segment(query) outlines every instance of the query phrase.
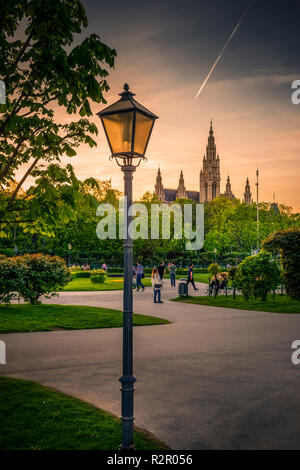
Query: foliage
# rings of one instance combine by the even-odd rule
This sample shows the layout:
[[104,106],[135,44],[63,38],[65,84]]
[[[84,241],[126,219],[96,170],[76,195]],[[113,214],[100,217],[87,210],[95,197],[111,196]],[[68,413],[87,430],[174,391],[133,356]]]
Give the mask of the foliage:
[[216,280],[217,276],[221,269],[219,265],[217,263],[212,263],[208,268],[208,272],[213,276],[214,276]]
[[102,269],[97,269],[99,270],[92,270],[90,273],[90,279],[92,283],[97,283],[102,284],[104,283],[107,276],[107,272],[106,271]]
[[[228,261],[234,264],[234,258],[229,261],[231,251],[250,253],[257,245],[256,204],[247,204],[236,199],[230,200],[221,196],[205,204],[205,240],[204,247],[205,251],[212,251],[215,247],[219,254],[227,253]],[[293,213],[290,207],[283,205],[278,205],[278,210],[274,210],[274,206],[270,203],[259,203],[260,223],[260,239],[262,240],[277,230],[293,227],[300,227],[300,215]]]
[[19,290],[24,279],[25,268],[23,264],[17,261],[20,261],[15,258],[8,258],[0,255],[0,303],[8,303],[15,298]]
[[300,300],[300,230],[296,228],[277,232],[263,242],[263,248],[275,254],[280,253],[280,260],[282,267],[283,278],[287,294],[293,299]]
[[[111,266],[119,265],[118,272],[122,272],[123,258],[123,240],[101,240],[97,238],[96,229],[99,219],[96,215],[96,206],[101,202],[108,202],[113,204],[117,209],[119,192],[112,188],[110,181],[96,181],[93,187],[89,181],[80,182],[77,203],[73,209],[67,205],[67,212],[64,208],[64,221],[60,219],[54,207],[48,211],[50,220],[45,217],[45,225],[41,224],[35,228],[45,232],[58,216],[55,226],[49,229],[51,236],[47,233],[24,233],[19,226],[12,225],[7,238],[0,241],[0,252],[12,255],[16,250],[20,253],[37,252],[55,254],[68,260],[68,243],[72,243],[71,258],[71,264],[88,264],[95,268],[101,267],[103,261],[108,264],[109,272],[113,272]],[[215,256],[213,249],[217,247],[217,262],[227,270],[230,265],[237,265],[251,253],[252,248],[256,246],[257,241],[256,218],[256,211],[249,206],[236,200],[231,202],[225,198],[219,198],[208,203],[205,208],[205,228],[206,232],[205,251],[186,251],[184,239],[177,240],[172,237],[173,221],[171,216],[171,240],[162,239],[134,240],[134,260],[140,259],[144,266],[156,266],[162,259],[167,263],[172,260],[179,269],[186,268],[189,263],[205,267],[214,262]],[[279,206],[279,212],[274,213],[268,205],[262,205],[260,209],[262,236],[270,234],[278,227],[300,225],[299,215],[293,214],[286,208]],[[38,220],[42,217],[43,203],[41,195],[40,206],[33,206],[39,215]],[[51,183],[42,190],[46,194],[51,193]],[[148,201],[149,197],[145,194],[145,204],[150,206],[152,201]],[[239,225],[238,219],[243,216],[245,221]],[[58,185],[58,194],[65,182]],[[118,216],[117,218],[117,234],[118,232]],[[248,234],[253,231],[253,236]]]
[[[0,132],[1,143],[0,158],[0,222],[3,236],[10,231],[12,226],[17,224],[31,233],[37,233],[48,236],[52,234],[52,229],[59,220],[65,223],[76,219],[76,212],[72,212],[78,202],[80,185],[70,164],[65,169],[60,166],[60,156],[74,157],[77,149],[82,143],[94,147],[96,143],[92,136],[97,135],[97,126],[88,119],[92,114],[91,103],[105,103],[104,94],[109,88],[106,78],[108,73],[105,67],[113,67],[116,52],[103,43],[96,34],[92,34],[74,46],[75,35],[80,34],[88,24],[83,5],[79,0],[54,0],[45,2],[41,0],[16,2],[12,0],[1,1],[0,78],[5,82],[7,103],[1,107]],[[29,176],[35,177],[35,183],[23,196],[21,188]],[[16,174],[26,167],[21,180],[15,183]],[[68,115],[77,114],[76,118],[62,119],[63,111]],[[10,191],[12,183],[16,186]]]
[[79,278],[89,278],[90,276],[91,271],[87,270],[80,270],[78,271],[72,271],[71,274],[72,279]]
[[233,267],[229,268],[228,272],[228,276],[230,280],[234,283],[237,275],[237,269],[239,269],[235,266],[231,266]]
[[70,280],[70,276],[68,268],[66,266],[65,261],[56,256],[38,254],[33,255],[25,255],[19,258],[20,263],[25,266],[25,270],[23,280],[18,291],[25,301],[29,301],[33,305],[39,303],[39,299],[42,295],[49,297],[56,295],[55,292],[61,290]]
[[263,301],[267,300],[267,296],[270,291],[276,289],[280,279],[280,269],[278,263],[272,259],[269,253],[265,252],[262,252],[257,255],[247,257],[238,267],[236,278],[236,285],[242,292],[246,301],[253,295],[255,298],[259,298]]

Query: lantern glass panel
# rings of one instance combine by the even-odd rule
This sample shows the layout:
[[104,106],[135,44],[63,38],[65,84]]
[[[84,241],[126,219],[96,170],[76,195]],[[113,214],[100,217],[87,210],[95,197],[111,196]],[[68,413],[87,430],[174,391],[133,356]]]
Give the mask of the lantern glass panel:
[[112,153],[130,152],[132,147],[132,139],[133,117],[133,112],[124,112],[122,113],[114,114],[106,116],[102,116],[102,119],[112,151]]
[[154,119],[146,116],[140,112],[136,112],[135,136],[134,143],[134,151],[140,154],[144,155],[154,121]]

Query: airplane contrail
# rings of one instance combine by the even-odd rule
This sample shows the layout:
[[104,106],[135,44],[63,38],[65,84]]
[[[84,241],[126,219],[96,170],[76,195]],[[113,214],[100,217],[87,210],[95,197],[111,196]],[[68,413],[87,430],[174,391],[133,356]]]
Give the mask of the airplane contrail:
[[248,11],[250,7],[252,2],[250,2],[250,3],[243,13],[239,21],[228,38],[223,47],[217,58],[211,68],[208,74],[195,97],[195,101],[196,100],[204,88],[207,82],[214,71],[218,63],[231,40],[237,31]]

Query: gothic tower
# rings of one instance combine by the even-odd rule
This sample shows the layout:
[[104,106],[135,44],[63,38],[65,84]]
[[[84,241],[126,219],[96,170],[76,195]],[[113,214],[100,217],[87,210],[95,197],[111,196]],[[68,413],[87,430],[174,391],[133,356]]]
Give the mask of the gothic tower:
[[244,196],[244,201],[246,204],[250,204],[251,202],[251,196],[252,196],[251,194],[249,181],[248,177],[247,177]]
[[179,180],[179,184],[177,190],[176,198],[186,198],[186,191],[183,174],[182,169],[181,171]]
[[206,154],[203,159],[203,168],[200,173],[200,201],[201,203],[209,201],[220,195],[220,162],[219,155],[216,154],[216,148],[215,141],[212,124],[212,120],[211,122],[208,140],[208,144],[206,148]]
[[228,174],[228,176],[226,186],[226,190],[224,194],[224,196],[228,198],[230,200],[232,200],[234,197],[232,192],[230,178]]
[[162,178],[160,168],[158,168],[158,171],[156,179],[155,189],[155,193],[161,201],[164,197],[163,193],[163,189]]

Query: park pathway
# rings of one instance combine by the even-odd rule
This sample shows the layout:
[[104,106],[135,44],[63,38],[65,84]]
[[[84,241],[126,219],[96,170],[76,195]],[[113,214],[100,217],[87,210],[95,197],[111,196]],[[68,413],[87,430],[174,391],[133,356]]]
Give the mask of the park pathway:
[[[134,294],[134,312],[158,316],[171,320],[171,324],[134,328],[135,369],[136,381],[135,408],[136,424],[152,432],[160,439],[174,449],[300,449],[300,367],[291,363],[291,344],[296,339],[300,339],[299,316],[237,310],[177,303],[167,300],[176,296],[166,279],[164,293],[164,304],[153,305],[151,288]],[[118,328],[101,330],[61,331],[0,335],[7,345],[7,365],[0,367],[1,374],[33,380],[88,401],[119,416],[120,412],[120,385],[118,381],[121,371],[122,330]],[[122,309],[122,291],[105,292],[64,292],[51,303],[99,306]],[[204,292],[206,286],[199,284],[200,294]]]

